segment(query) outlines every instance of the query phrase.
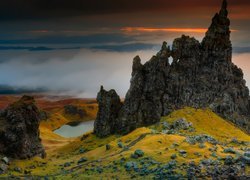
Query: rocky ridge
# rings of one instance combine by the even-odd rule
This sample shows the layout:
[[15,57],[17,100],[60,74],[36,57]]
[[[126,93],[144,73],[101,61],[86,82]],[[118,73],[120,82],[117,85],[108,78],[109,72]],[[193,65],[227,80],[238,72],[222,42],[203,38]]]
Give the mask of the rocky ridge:
[[[188,106],[196,108],[206,108],[208,107],[221,116],[229,120],[249,133],[250,131],[250,104],[249,91],[243,78],[243,74],[242,70],[232,63],[232,45],[230,39],[230,21],[228,17],[227,5],[227,1],[224,0],[220,11],[213,17],[212,22],[204,38],[201,43],[193,37],[185,36],[175,39],[171,48],[164,42],[160,51],[142,66],[140,57],[136,56],[133,61],[131,84],[122,106],[119,97],[113,89],[108,97],[106,91],[102,88],[98,95],[99,110],[95,124],[94,132],[98,136],[102,137],[113,133],[124,134],[130,132],[138,127],[150,125],[159,122],[160,118],[175,110]],[[170,63],[169,57],[173,57],[173,62]],[[119,104],[117,108],[113,107]],[[116,99],[115,103],[112,99]]]
[[39,136],[39,132],[40,112],[36,105],[35,106],[35,101],[33,97],[23,96],[20,100],[10,105],[4,110],[0,113],[0,154],[4,154],[6,156],[13,158],[23,159],[30,158],[34,156],[39,155],[44,158],[45,154],[45,151],[41,143],[41,140]]

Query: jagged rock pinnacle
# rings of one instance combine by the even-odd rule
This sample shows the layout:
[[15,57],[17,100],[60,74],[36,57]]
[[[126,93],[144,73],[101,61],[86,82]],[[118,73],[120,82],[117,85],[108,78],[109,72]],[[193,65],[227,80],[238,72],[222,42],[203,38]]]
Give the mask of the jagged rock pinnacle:
[[114,90],[106,91],[101,85],[100,93],[99,91],[97,99],[99,106],[99,110],[97,116],[97,118],[94,125],[94,131],[97,135],[101,137],[106,136],[110,134],[114,133],[115,127],[116,125],[117,127],[117,123],[116,119],[118,118],[118,114],[122,105],[120,98]]
[[103,85],[100,86],[100,91],[103,91],[104,89]]
[[171,55],[170,45],[169,47],[167,43],[165,40],[162,44],[162,46],[160,52],[156,55],[159,57],[164,60],[164,59],[167,60]]
[[223,16],[227,17],[228,13],[227,8],[227,3],[228,5],[227,0],[223,0],[222,6],[219,14],[222,16]]
[[[203,47],[205,51],[209,51],[213,52],[220,51],[225,53],[229,53],[230,50],[231,52],[232,47],[230,39],[230,21],[227,16],[228,15],[227,6],[227,2],[228,1],[224,0],[222,4],[222,7],[219,13],[216,13],[212,20],[212,22],[202,42],[202,47]],[[230,56],[231,56],[231,54],[227,55]]]
[[139,56],[136,56],[133,60],[132,72],[132,76],[138,71],[142,68],[141,60]]
[[162,45],[162,48],[160,49],[165,50],[167,49],[167,42],[165,40]]
[[[121,134],[128,133],[138,127],[150,125],[160,121],[161,117],[167,115],[173,111],[188,106],[198,108],[209,108],[223,117],[231,121],[245,130],[250,133],[250,104],[249,91],[243,78],[242,70],[232,63],[232,47],[230,39],[230,21],[227,17],[227,1],[224,0],[220,12],[215,14],[206,35],[201,43],[194,38],[184,35],[174,40],[171,51],[167,46],[167,42],[163,42],[161,50],[147,62],[143,66],[140,62],[140,57],[135,57],[133,64],[133,70],[130,87],[125,98],[124,103],[119,111],[115,112],[110,105],[118,103],[110,103],[110,98],[106,98],[107,94],[99,91],[97,99],[99,104],[99,115],[96,120],[96,124],[99,124],[97,129],[95,126],[95,133],[100,136],[104,130],[106,135],[116,133]],[[173,62],[170,66],[168,60],[169,55],[173,57]],[[110,112],[118,117],[113,116],[109,119]],[[112,132],[106,129],[113,126]],[[110,96],[117,100],[117,95]],[[100,99],[107,99],[101,102]]]

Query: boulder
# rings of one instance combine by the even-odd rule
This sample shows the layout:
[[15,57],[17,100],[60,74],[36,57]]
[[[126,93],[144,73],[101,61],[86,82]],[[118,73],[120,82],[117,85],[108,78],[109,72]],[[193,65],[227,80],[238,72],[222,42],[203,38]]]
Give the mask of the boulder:
[[66,162],[66,164],[65,162],[63,166],[66,167],[70,167],[71,165],[71,163],[70,162]]
[[235,163],[235,161],[233,157],[231,156],[226,156],[225,161],[224,159],[224,164],[227,165],[231,165]]
[[85,149],[81,147],[79,150],[79,154],[82,154],[86,152],[86,149]]
[[130,171],[134,169],[138,168],[138,166],[136,162],[130,161],[131,162],[127,162],[124,166],[126,170],[126,171]]
[[250,159],[250,151],[246,151],[245,153],[244,151],[244,156],[249,157]]
[[175,121],[174,122],[170,127],[175,130],[186,130],[191,127],[192,127],[192,123],[188,122],[187,122],[185,118],[180,118],[182,119],[179,119]]
[[2,160],[2,162],[6,163],[4,164],[9,164],[9,158],[7,157],[3,157]]
[[87,161],[87,158],[83,157],[84,158],[80,158],[77,163],[79,164],[83,163]]
[[23,96],[20,100],[8,106],[1,115],[0,120],[1,127],[0,128],[0,153],[1,153],[9,157],[21,159],[30,158],[34,156],[38,155],[45,158],[45,151],[41,143],[41,140],[39,136],[39,125],[40,121],[39,114],[39,110],[36,105],[33,97],[27,96]]
[[239,161],[245,164],[250,165],[250,157],[245,156],[241,156],[238,158],[238,162]]
[[8,169],[8,165],[4,164],[5,163],[0,163],[0,174],[2,174],[6,173]]
[[188,153],[184,150],[179,150],[179,153],[182,154],[186,154]]
[[138,149],[133,153],[135,154],[139,157],[143,157],[144,156],[144,152],[142,150]]
[[233,148],[229,147],[231,148],[226,148],[222,151],[225,153],[236,154],[236,152]]
[[176,154],[172,154],[171,157],[171,159],[176,159],[177,157],[177,155]]
[[15,172],[22,173],[22,169],[19,167],[14,167],[14,169],[13,169]]
[[119,148],[123,148],[124,146],[122,142],[118,142],[117,144]]
[[106,144],[106,151],[110,150],[111,149],[111,145],[110,144]]

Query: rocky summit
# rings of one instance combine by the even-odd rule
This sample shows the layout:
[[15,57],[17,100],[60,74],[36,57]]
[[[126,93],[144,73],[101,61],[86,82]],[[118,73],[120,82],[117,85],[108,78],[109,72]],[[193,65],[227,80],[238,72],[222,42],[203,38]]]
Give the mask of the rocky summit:
[[36,155],[45,156],[45,152],[43,147],[41,143],[41,139],[39,137],[39,123],[40,119],[39,117],[40,113],[38,108],[36,107],[35,102],[33,97],[23,96],[20,100],[10,105],[4,110],[1,112],[0,119],[0,153],[13,158],[24,159],[32,157]]
[[[147,62],[143,66],[139,56],[136,56],[133,61],[131,84],[122,106],[120,104],[120,99],[113,89],[108,93],[102,88],[98,95],[99,109],[98,115],[95,124],[95,134],[101,137],[115,133],[122,134],[130,132],[138,127],[150,125],[160,121],[161,117],[167,115],[173,111],[188,106],[198,108],[209,108],[216,113],[229,120],[249,133],[250,131],[250,104],[249,91],[243,78],[243,74],[242,70],[232,63],[232,45],[230,39],[230,21],[228,17],[227,5],[227,1],[224,0],[220,11],[213,17],[212,22],[204,38],[201,43],[193,37],[183,36],[174,40],[172,47],[169,47],[165,41],[160,51]],[[174,59],[170,63],[170,57]]]

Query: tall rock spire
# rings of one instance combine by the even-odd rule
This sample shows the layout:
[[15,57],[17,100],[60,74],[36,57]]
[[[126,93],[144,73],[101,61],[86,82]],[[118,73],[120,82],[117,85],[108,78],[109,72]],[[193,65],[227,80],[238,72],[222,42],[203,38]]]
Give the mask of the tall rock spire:
[[232,47],[230,39],[230,21],[227,16],[228,16],[227,5],[227,1],[225,0],[223,0],[222,6],[220,12],[215,14],[215,15],[212,20],[212,22],[207,32],[206,31],[206,35],[202,42],[202,46],[204,50],[209,51],[217,52],[220,51],[228,51],[229,55],[231,53]]
[[228,13],[227,8],[227,0],[223,0],[222,6],[219,14],[221,15],[219,16],[222,16],[227,17]]

